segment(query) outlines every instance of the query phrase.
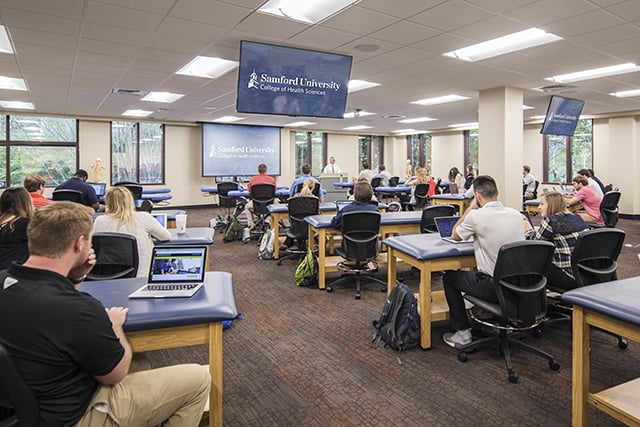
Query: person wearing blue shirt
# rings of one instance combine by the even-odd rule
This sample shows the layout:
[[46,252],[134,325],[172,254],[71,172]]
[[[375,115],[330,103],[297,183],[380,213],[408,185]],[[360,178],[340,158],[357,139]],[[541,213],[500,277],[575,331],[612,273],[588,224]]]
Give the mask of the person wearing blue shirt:
[[85,205],[92,207],[97,212],[99,208],[99,205],[95,190],[92,186],[85,183],[88,179],[88,174],[84,169],[79,169],[72,178],[61,184],[56,187],[55,190],[59,190],[63,189],[80,191]]
[[378,212],[379,210],[377,204],[370,203],[373,195],[373,190],[370,184],[364,181],[359,181],[354,186],[354,195],[355,201],[352,203],[346,206],[332,218],[330,226],[334,228],[339,228],[342,223],[342,217],[344,213],[358,211],[373,211]]
[[[297,189],[298,185],[303,184],[304,180],[308,178],[312,179],[319,187],[321,185],[319,181],[315,178],[311,176],[311,166],[308,164],[304,164],[301,168],[302,175],[294,180],[290,187],[290,197],[293,197],[297,193]],[[320,187],[320,195],[322,191]]]

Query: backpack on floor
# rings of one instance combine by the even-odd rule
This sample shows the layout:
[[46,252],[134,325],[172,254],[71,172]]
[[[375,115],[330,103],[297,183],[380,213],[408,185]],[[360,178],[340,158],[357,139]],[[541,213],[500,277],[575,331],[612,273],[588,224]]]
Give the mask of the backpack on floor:
[[223,239],[224,242],[230,242],[243,239],[242,238],[243,229],[236,217],[231,217],[230,221],[225,232]]
[[304,287],[317,288],[318,286],[318,273],[319,267],[317,258],[311,248],[309,248],[305,257],[301,259],[296,268],[294,277],[296,286]]
[[420,341],[420,325],[417,307],[417,301],[411,289],[404,283],[396,282],[384,305],[382,313],[379,319],[373,322],[375,330],[371,345],[377,348],[382,340],[386,346],[399,351],[403,351],[418,345]]
[[258,251],[258,259],[269,260],[274,258],[275,231],[270,229],[264,232],[261,239]]

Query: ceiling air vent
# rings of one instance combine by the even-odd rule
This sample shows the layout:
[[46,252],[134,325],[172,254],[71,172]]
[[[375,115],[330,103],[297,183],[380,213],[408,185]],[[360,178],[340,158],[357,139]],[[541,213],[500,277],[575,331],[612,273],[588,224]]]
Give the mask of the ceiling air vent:
[[405,115],[395,114],[386,114],[388,115],[383,115],[382,118],[387,119],[396,119],[394,120],[401,119],[405,119],[406,117]]
[[536,88],[538,90],[547,93],[552,93],[563,92],[572,90],[576,89],[576,86],[564,84],[551,84],[553,85],[549,85]]
[[133,89],[119,88],[112,88],[111,93],[119,95],[131,95],[141,97],[146,95],[148,93],[145,91]]

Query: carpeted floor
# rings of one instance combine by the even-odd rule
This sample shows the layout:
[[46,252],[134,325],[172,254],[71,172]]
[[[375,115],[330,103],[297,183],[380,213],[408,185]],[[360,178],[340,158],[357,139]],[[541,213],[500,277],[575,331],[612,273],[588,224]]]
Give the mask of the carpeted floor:
[[[295,287],[293,280],[295,261],[285,261],[283,265],[257,259],[257,243],[224,243],[218,233],[211,252],[211,269],[233,272],[237,308],[246,317],[224,332],[224,426],[473,426],[569,426],[571,422],[571,343],[568,323],[546,329],[540,340],[529,336],[528,341],[554,354],[561,366],[558,372],[549,371],[546,361],[528,353],[513,350],[514,369],[519,376],[518,385],[508,383],[503,361],[497,350],[486,349],[470,355],[467,363],[460,363],[455,352],[441,341],[442,333],[450,331],[445,321],[433,326],[434,345],[430,351],[413,349],[399,355],[391,349],[369,347],[372,331],[371,321],[379,316],[386,297],[373,282],[357,302],[352,288],[336,288],[333,293]],[[592,332],[592,390],[599,390],[640,376],[640,344],[630,342],[628,350],[619,350],[615,339],[600,332]],[[208,355],[204,345],[149,353],[155,367],[186,362],[208,363]],[[624,248],[620,259],[619,278],[640,275],[639,249]],[[193,209],[189,212],[189,226],[207,226],[209,219],[219,214],[216,209]],[[621,220],[618,226],[627,232],[626,243],[640,244],[640,222]],[[619,425],[603,413],[590,410],[590,426]],[[434,287],[441,287],[441,277],[434,273]],[[408,283],[415,285],[416,279],[407,279]]]

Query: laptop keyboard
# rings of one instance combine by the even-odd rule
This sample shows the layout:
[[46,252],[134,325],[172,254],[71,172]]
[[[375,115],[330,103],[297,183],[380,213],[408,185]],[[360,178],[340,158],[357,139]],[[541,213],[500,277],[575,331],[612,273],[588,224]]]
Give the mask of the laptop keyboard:
[[195,283],[188,283],[184,284],[156,284],[152,285],[148,284],[145,290],[150,291],[173,291],[190,290],[195,288],[199,284]]

